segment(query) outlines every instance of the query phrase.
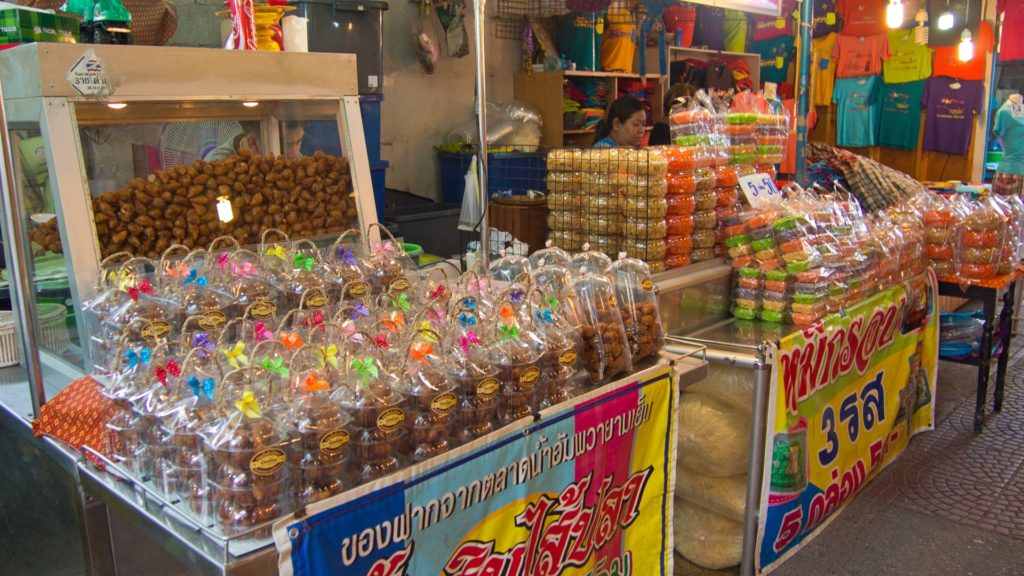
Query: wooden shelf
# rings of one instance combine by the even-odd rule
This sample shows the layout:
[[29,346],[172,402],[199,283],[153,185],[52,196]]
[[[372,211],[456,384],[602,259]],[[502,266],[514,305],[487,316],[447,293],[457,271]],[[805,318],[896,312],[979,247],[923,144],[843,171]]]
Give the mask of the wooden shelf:
[[583,130],[563,130],[563,134],[569,135],[590,134],[595,134],[597,129],[585,129]]

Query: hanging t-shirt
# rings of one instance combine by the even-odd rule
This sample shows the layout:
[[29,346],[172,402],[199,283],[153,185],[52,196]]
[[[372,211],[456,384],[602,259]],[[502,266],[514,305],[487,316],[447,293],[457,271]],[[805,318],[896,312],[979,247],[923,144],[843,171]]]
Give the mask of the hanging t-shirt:
[[609,10],[605,19],[605,24],[600,51],[601,70],[612,72],[632,72],[636,53],[636,44],[633,39],[634,23],[632,13],[624,10]]
[[936,47],[934,51],[935,61],[933,73],[937,76],[946,76],[966,80],[984,80],[987,66],[985,54],[991,51],[994,45],[993,27],[987,22],[982,22],[979,26],[978,32],[972,36],[975,48],[973,58],[966,62],[959,61],[958,46],[948,46]]
[[984,87],[982,81],[959,81],[946,77],[933,77],[928,80],[922,102],[927,109],[923,149],[958,155],[962,155],[967,152],[973,128],[974,120],[973,115],[981,110],[984,98]]
[[836,79],[833,99],[837,110],[837,145],[842,146],[864,147],[876,145],[877,139],[879,86],[882,84],[880,75]]
[[873,36],[838,36],[834,47],[833,56],[837,61],[837,77],[842,78],[875,75],[882,72],[882,65],[889,55],[887,34],[881,34]]
[[724,9],[706,6],[698,6],[693,45],[695,47],[704,47],[710,50],[724,50],[725,37],[724,28]]
[[925,87],[925,80],[898,84],[886,84],[882,91],[878,145],[901,149],[912,150],[916,149],[920,130],[921,112],[921,102]]
[[998,55],[1000,61],[1024,59],[1024,3],[1020,0],[997,0],[997,13],[1003,13],[1003,18]]
[[839,31],[841,21],[836,10],[836,0],[815,0],[814,5],[814,15],[812,33],[812,37],[817,38],[823,37],[831,33],[835,33]]
[[794,37],[785,36],[761,42],[752,43],[752,50],[760,55],[761,59],[760,81],[780,83],[788,80],[788,66],[792,59],[794,46]]
[[1004,153],[998,167],[998,172],[1008,174],[1024,175],[1024,104],[1015,104],[1009,100],[996,112],[993,130],[994,135],[1000,138],[1003,147]]
[[578,13],[568,15],[560,20],[558,39],[559,50],[575,63],[578,70],[594,71],[598,69],[599,60],[598,56],[601,48],[601,32],[604,26],[603,17],[595,13]]
[[837,64],[837,60],[833,56],[837,35],[834,33],[812,40],[811,59],[811,96],[813,104],[817,106],[829,106],[832,102]]
[[840,34],[851,36],[869,36],[886,33],[886,0],[836,0],[836,10],[843,22]]
[[751,34],[752,40],[756,42],[768,40],[783,36],[791,36],[794,34],[793,29],[794,20],[792,15],[797,6],[796,0],[784,0],[781,7],[780,14],[776,16],[754,15]]
[[932,72],[931,60],[932,50],[926,46],[922,46],[915,41],[913,30],[890,30],[888,34],[888,44],[889,58],[884,61],[884,81],[889,84],[913,82],[931,77]]
[[745,52],[746,48],[747,32],[747,19],[746,14],[738,10],[726,9],[724,17],[724,50],[732,52]]

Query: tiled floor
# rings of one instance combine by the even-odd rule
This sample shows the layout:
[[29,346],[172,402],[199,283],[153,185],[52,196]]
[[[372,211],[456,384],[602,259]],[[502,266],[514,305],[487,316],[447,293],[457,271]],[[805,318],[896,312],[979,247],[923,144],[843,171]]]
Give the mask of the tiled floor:
[[[852,504],[812,542],[773,573],[780,576],[896,574],[930,576],[1024,574],[1024,454],[1024,349],[1019,349],[1011,359],[1003,411],[988,416],[983,433],[972,432],[976,369],[947,363],[940,363],[936,430],[917,436],[901,457],[878,476]],[[705,576],[739,573],[735,570],[719,572],[700,569],[677,556],[676,576]],[[993,368],[988,406],[991,410]]]

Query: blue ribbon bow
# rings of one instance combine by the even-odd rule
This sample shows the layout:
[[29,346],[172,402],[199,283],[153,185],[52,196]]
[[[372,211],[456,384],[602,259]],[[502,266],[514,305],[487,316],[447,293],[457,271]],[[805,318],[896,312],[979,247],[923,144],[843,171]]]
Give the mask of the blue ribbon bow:
[[183,284],[188,284],[194,281],[199,286],[205,286],[208,282],[206,277],[204,276],[199,277],[197,270],[194,268],[189,271],[189,273],[183,281]]
[[140,361],[144,364],[150,364],[152,353],[150,349],[147,347],[140,349],[142,350],[138,353],[131,349],[126,352],[126,357],[129,364],[129,368],[135,368]]
[[554,320],[552,312],[550,309],[545,309],[543,312],[537,311],[536,314],[537,319],[542,322],[548,324],[553,324]]
[[477,318],[473,315],[462,312],[459,316],[459,322],[462,327],[467,327],[475,325],[477,322]]
[[215,386],[215,380],[211,377],[205,378],[200,386],[200,382],[196,376],[192,376],[188,381],[189,386],[197,397],[201,397],[201,393],[211,400]]

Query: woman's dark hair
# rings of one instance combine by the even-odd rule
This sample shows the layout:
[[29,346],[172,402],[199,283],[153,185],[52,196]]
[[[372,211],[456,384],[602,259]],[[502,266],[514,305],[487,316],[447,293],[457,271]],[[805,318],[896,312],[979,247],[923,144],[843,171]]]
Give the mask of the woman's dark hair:
[[620,97],[613,102],[605,119],[599,123],[597,130],[595,142],[609,136],[614,119],[618,119],[622,123],[626,122],[637,112],[646,111],[642,102],[636,98],[627,94]]

